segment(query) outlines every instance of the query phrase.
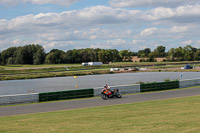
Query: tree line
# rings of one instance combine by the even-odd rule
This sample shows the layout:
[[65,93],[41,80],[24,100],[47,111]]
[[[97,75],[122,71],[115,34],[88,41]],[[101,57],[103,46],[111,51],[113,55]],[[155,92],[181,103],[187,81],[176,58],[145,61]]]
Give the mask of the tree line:
[[146,61],[151,62],[155,61],[155,58],[160,57],[165,57],[167,62],[168,61],[199,61],[200,59],[200,49],[195,48],[190,45],[188,45],[184,47],[172,48],[168,51],[166,53],[166,48],[163,46],[159,46],[155,49],[152,52],[150,48],[145,48],[144,50],[140,50],[137,52],[133,52],[129,50],[123,50],[119,51],[115,49],[102,49],[98,48],[94,49],[95,48],[76,49],[65,51],[67,52],[57,49],[52,49],[50,52],[46,53],[43,47],[37,44],[31,44],[29,45],[17,47],[11,47],[7,49],[0,52],[0,64],[2,65],[15,64],[32,64],[36,65],[41,64],[55,64],[74,63],[91,62],[95,62],[99,61],[105,63],[113,62],[132,61],[130,56],[137,56],[144,59],[141,59],[141,61]]

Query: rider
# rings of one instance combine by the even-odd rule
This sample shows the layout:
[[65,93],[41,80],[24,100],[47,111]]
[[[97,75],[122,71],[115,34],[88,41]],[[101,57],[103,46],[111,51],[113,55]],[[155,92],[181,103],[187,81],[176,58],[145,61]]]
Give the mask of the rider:
[[106,83],[105,88],[109,90],[110,87],[109,87]]
[[106,90],[111,91],[112,94],[115,94],[117,91],[117,89],[111,89],[107,84],[105,85],[103,90]]
[[110,90],[110,87],[106,84],[102,90],[102,93],[104,90],[106,94],[108,92],[109,94]]
[[106,84],[102,90],[102,92],[105,90],[109,90],[110,87]]

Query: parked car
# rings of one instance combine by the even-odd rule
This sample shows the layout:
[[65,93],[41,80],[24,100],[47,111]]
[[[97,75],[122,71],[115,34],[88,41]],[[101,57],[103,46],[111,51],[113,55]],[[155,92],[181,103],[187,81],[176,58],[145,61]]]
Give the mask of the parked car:
[[193,66],[189,65],[191,64],[186,64],[188,65],[185,65],[185,67],[181,67],[181,69],[193,69]]
[[83,61],[82,66],[88,66],[88,62],[84,62]]

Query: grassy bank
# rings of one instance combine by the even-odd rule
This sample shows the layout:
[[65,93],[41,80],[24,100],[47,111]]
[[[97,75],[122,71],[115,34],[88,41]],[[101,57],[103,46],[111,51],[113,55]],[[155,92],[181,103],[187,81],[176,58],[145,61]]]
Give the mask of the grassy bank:
[[63,64],[59,65],[42,65],[36,66],[26,65],[18,66],[20,65],[12,66],[1,66],[0,69],[0,80],[6,80],[25,79],[32,79],[39,78],[56,77],[72,76],[77,75],[87,75],[104,74],[108,74],[113,72],[110,72],[108,67],[103,66],[99,67],[100,66],[89,67],[78,65],[64,64],[66,65]]
[[[5,80],[26,79],[42,78],[53,77],[61,77],[66,76],[83,75],[87,75],[104,74],[119,73],[117,72],[110,72],[109,69],[115,67],[119,68],[132,67],[130,68],[139,67],[144,67],[149,68],[145,71],[148,72],[158,72],[162,71],[167,72],[171,72],[190,71],[199,72],[200,70],[200,69],[186,70],[181,70],[180,67],[184,66],[184,65],[189,63],[191,64],[195,64],[198,68],[199,66],[198,62],[118,62],[110,64],[105,64],[101,66],[82,66],[79,64],[66,64],[46,65],[14,65],[0,66],[0,80]],[[128,71],[123,71],[126,72]]]
[[195,133],[199,132],[200,128],[199,126],[200,122],[200,95],[195,97],[180,98],[174,99],[148,102],[129,104],[102,107],[81,109],[74,110],[53,112],[34,114],[21,115],[17,116],[0,117],[0,132],[11,133],[9,132],[21,133],[23,132],[36,133],[34,132],[41,133],[97,133],[111,132],[122,133],[163,133],[167,132],[174,133],[185,133],[190,132]]

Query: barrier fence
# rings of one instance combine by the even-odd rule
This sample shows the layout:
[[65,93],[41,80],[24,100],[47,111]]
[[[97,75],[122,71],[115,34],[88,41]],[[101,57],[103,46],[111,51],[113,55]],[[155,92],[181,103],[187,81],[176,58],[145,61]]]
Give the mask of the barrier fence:
[[179,87],[182,88],[196,86],[200,86],[200,79],[189,79],[185,80],[180,80],[179,83]]
[[162,82],[154,83],[149,83],[141,84],[140,87],[140,91],[143,92],[156,91],[165,90],[179,88],[179,81],[170,81],[166,82]]
[[0,105],[7,105],[14,104],[29,103],[34,103],[39,102],[39,95],[37,93],[34,93],[30,94],[26,94],[10,95],[0,96]]
[[[91,88],[87,89],[74,90],[64,91],[52,92],[38,93],[26,94],[14,95],[0,96],[0,105],[19,104],[23,103],[27,103],[42,102],[47,101],[62,100],[80,98],[86,98],[90,97],[99,96],[101,95],[101,89],[103,88]],[[135,93],[145,92],[156,91],[172,89],[187,87],[195,86],[199,86],[200,84],[200,79],[194,79],[190,80],[173,81],[163,82],[150,83],[140,84],[125,85],[117,86],[113,86],[113,88],[118,88],[122,94]]]
[[39,102],[47,101],[62,100],[70,99],[81,98],[93,97],[94,96],[94,92],[93,88],[88,89],[74,90],[65,91],[53,92],[39,93]]

